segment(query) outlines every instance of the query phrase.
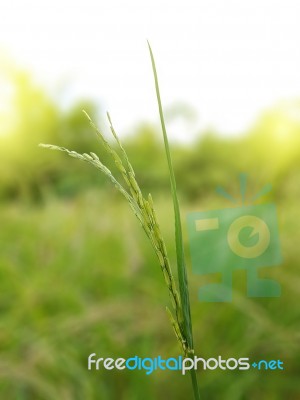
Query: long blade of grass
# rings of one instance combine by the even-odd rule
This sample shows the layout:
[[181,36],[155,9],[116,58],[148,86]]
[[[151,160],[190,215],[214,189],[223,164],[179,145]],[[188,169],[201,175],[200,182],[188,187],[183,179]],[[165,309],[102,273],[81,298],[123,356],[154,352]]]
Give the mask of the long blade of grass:
[[169,146],[162,107],[161,99],[156,68],[153,53],[149,43],[148,43],[151,59],[155,83],[156,93],[162,130],[164,139],[164,142],[170,177],[172,196],[174,209],[175,223],[175,236],[176,242],[177,264],[179,286],[181,302],[182,301],[184,330],[190,348],[193,349],[192,329],[190,311],[188,287],[187,277],[185,264],[182,234],[182,230],[179,205],[176,188],[176,182],[172,162]]
[[[185,261],[182,235],[182,231],[179,204],[176,188],[176,181],[173,167],[165,124],[159,86],[157,72],[153,53],[149,41],[148,44],[151,60],[155,84],[156,94],[160,118],[164,141],[165,149],[168,165],[171,187],[175,220],[175,240],[176,244],[177,266],[180,298],[183,312],[183,326],[182,326],[187,343],[190,350],[190,355],[193,355],[193,344],[192,323],[191,319],[189,295],[188,284]],[[195,370],[191,370],[191,375],[195,399],[200,399]]]

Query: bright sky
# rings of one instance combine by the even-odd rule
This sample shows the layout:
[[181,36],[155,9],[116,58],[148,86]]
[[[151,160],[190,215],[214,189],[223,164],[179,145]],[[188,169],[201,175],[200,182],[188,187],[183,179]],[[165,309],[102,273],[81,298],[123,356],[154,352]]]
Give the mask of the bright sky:
[[120,133],[128,131],[139,120],[158,121],[158,116],[146,39],[150,40],[155,54],[159,75],[164,106],[167,107],[177,102],[185,102],[197,111],[197,119],[189,123],[171,124],[170,137],[189,140],[197,128],[212,127],[224,134],[237,134],[247,129],[262,110],[283,99],[300,98],[300,0],[187,0],[183,1],[155,0],[148,1],[134,0],[80,0],[11,0],[6,2],[2,0],[0,6],[0,48],[22,67],[28,68],[40,82],[60,97],[60,101],[65,104],[82,97],[93,97],[105,111],[109,110]]

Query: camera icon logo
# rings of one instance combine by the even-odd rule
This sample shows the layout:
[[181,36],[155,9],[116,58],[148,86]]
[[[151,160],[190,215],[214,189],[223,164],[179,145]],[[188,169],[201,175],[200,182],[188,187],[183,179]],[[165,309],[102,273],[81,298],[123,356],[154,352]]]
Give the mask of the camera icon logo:
[[[270,243],[270,232],[268,227],[266,223],[261,219],[253,215],[245,215],[236,219],[230,226],[228,232],[227,238],[230,249],[236,254],[241,257],[246,258],[256,258],[263,254],[267,249]],[[240,239],[240,234],[242,231],[242,229],[251,229],[250,238],[256,235],[258,236],[257,242],[251,246],[243,244]]]
[[194,273],[199,275],[221,273],[221,282],[206,284],[199,289],[199,300],[210,302],[223,302],[232,300],[232,278],[235,270],[242,269],[247,271],[247,297],[279,297],[281,293],[280,285],[275,280],[259,278],[259,269],[263,267],[270,267],[280,264],[282,260],[277,223],[276,208],[274,204],[264,204],[247,206],[243,203],[240,207],[236,207],[219,210],[212,210],[204,212],[193,212],[188,214],[187,219],[192,267]]

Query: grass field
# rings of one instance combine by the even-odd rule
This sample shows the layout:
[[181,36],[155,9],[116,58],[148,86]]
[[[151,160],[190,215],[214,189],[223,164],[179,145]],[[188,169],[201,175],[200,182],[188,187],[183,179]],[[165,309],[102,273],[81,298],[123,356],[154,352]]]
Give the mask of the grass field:
[[[175,399],[191,398],[189,377],[182,377],[178,371],[154,371],[149,377],[142,371],[87,371],[87,356],[94,352],[103,357],[128,357],[136,355],[143,357],[170,357],[179,355],[180,351],[164,309],[169,300],[159,266],[143,232],[125,203],[113,189],[104,191],[90,190],[81,195],[66,199],[47,196],[42,204],[33,206],[21,201],[4,205],[0,208],[0,285],[1,297],[0,344],[1,351],[0,370],[0,398],[9,400],[96,399],[102,400]],[[192,274],[188,258],[188,264],[191,292],[191,304],[197,355],[204,357],[244,357],[272,359],[283,359],[285,371],[198,371],[202,399],[246,400],[250,399],[287,400],[299,400],[300,394],[299,265],[300,256],[299,239],[299,200],[285,193],[277,201],[284,264],[278,268],[267,268],[262,273],[275,278],[282,284],[283,296],[277,299],[250,299],[245,296],[245,272],[238,272],[234,278],[234,302],[219,304],[200,303],[197,299],[197,290],[206,278]],[[156,202],[171,261],[174,265],[172,210],[170,199],[156,198]],[[193,209],[210,209],[218,206],[218,199],[208,197],[199,203],[183,204],[182,215]]]

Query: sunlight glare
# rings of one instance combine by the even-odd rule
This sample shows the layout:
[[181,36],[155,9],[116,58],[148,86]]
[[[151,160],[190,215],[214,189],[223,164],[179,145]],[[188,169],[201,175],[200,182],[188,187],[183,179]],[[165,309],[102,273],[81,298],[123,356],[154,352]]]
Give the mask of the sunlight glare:
[[0,138],[6,137],[10,135],[14,132],[15,123],[14,112],[14,98],[15,88],[12,82],[11,82],[4,77],[0,77]]

